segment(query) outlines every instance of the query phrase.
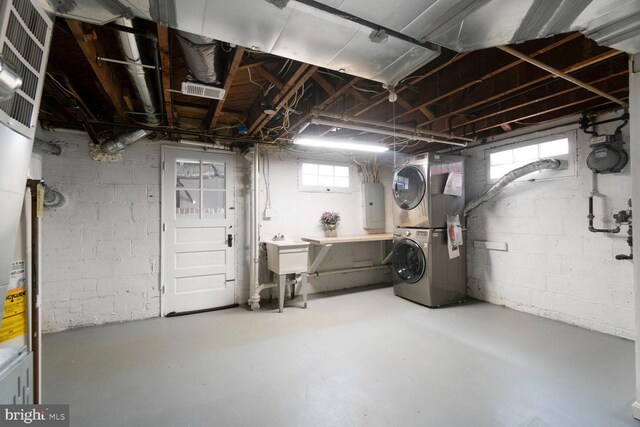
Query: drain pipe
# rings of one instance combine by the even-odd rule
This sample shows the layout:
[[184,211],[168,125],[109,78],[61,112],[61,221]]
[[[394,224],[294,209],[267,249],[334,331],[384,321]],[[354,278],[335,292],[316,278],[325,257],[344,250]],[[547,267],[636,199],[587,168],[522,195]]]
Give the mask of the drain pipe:
[[251,253],[250,260],[250,271],[249,298],[248,303],[253,311],[260,309],[260,297],[259,276],[259,254],[258,231],[259,210],[258,203],[259,175],[259,145],[255,143],[253,148],[251,181],[250,192],[251,196],[250,233],[250,249]]
[[506,174],[490,187],[482,193],[467,205],[464,210],[464,216],[465,220],[471,211],[490,200],[498,194],[508,185],[521,177],[540,170],[549,169],[557,169],[562,163],[556,159],[542,159],[517,168]]
[[[150,87],[146,79],[145,69],[142,66],[140,51],[135,34],[127,32],[120,32],[118,35],[118,40],[126,60],[131,64],[126,67],[129,73],[136,93],[139,100],[146,115],[145,118],[148,125],[152,126],[156,126],[160,124]],[[101,144],[101,149],[104,153],[111,154],[116,154],[132,144],[150,134],[151,130],[134,130],[136,131],[118,135],[109,139]],[[134,28],[131,19],[123,18],[116,19],[116,24],[128,28]]]

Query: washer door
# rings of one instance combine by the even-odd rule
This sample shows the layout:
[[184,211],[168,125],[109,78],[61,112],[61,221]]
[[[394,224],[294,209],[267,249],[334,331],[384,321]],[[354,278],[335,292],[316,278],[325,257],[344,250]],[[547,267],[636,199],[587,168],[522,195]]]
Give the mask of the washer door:
[[426,261],[424,253],[422,249],[417,243],[412,240],[406,239],[402,239],[395,244],[392,256],[392,264],[396,275],[405,282],[410,284],[418,282],[424,275],[426,271]]
[[418,168],[411,166],[406,166],[396,172],[393,181],[393,194],[395,202],[401,209],[408,210],[414,209],[422,200],[425,194],[426,186],[425,178]]

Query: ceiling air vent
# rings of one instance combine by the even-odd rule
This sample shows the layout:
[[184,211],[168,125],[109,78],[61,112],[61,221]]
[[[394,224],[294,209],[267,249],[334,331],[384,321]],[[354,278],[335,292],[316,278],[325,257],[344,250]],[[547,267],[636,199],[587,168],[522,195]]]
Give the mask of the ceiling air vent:
[[2,0],[0,4],[0,52],[5,60],[9,62],[23,81],[22,87],[16,91],[13,97],[0,103],[0,122],[27,137],[34,137],[36,128],[36,123],[46,68],[47,57],[52,31],[53,22],[41,8],[35,5],[29,0]]
[[206,98],[219,100],[224,99],[225,95],[225,90],[220,88],[191,82],[182,82],[182,93],[187,95]]

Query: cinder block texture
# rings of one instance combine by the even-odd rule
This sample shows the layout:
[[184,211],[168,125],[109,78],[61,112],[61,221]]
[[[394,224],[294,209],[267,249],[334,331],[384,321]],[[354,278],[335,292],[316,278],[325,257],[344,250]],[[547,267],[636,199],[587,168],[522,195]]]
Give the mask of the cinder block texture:
[[[489,148],[569,131],[577,132],[576,173],[570,177],[538,181],[513,183],[494,199],[473,212],[469,219],[468,244],[468,291],[472,297],[519,310],[631,339],[635,332],[633,312],[633,267],[631,261],[616,261],[614,255],[628,253],[626,226],[619,235],[588,232],[588,204],[592,175],[586,164],[586,158],[590,152],[588,136],[573,125],[504,140]],[[614,225],[612,215],[618,211],[626,208],[631,190],[630,165],[620,173],[598,176],[598,190],[605,197],[596,199],[594,206],[597,228],[610,228]],[[470,201],[487,187],[487,145],[463,151],[468,156],[466,189]],[[473,240],[505,242],[509,245],[507,253],[473,248]],[[619,122],[597,128],[602,133],[612,133]],[[623,132],[625,141],[629,141],[629,127],[624,127]]]
[[160,180],[160,145],[156,142],[138,142],[126,150],[122,161],[111,163],[94,161],[88,156],[88,139],[80,135],[55,133],[50,135],[62,143],[63,151],[61,156],[45,155],[43,159],[43,175],[48,185],[66,195],[69,203],[64,208],[44,211],[42,244],[44,276],[42,286],[43,308],[43,332],[58,331],[74,327],[154,317],[160,314],[159,274],[158,270],[160,250],[159,225],[160,201],[158,196]]

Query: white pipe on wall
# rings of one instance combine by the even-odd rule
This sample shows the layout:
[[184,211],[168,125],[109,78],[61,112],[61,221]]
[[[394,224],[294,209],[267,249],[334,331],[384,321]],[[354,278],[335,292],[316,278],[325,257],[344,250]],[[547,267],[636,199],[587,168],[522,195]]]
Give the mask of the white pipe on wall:
[[258,202],[259,180],[259,147],[256,143],[253,148],[251,182],[251,186],[250,191],[251,195],[250,234],[250,250],[251,254],[250,259],[250,271],[249,298],[248,302],[252,310],[258,310],[260,307],[259,303],[260,299],[259,268],[259,252],[258,231],[259,211]]

